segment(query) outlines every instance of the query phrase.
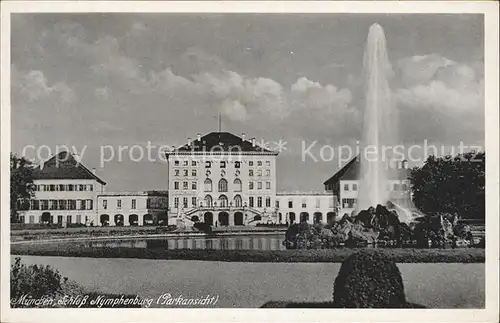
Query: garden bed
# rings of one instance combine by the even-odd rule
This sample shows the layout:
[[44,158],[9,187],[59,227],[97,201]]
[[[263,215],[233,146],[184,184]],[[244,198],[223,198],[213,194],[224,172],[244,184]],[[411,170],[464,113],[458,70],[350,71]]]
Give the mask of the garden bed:
[[[86,247],[71,243],[47,243],[43,244],[11,244],[11,254],[16,255],[53,256],[70,257],[109,258],[165,259],[196,260],[239,262],[342,262],[349,256],[360,249],[348,248],[313,250],[277,250],[273,251],[255,250],[222,250],[182,249],[171,250],[159,249],[131,248],[124,247],[110,248],[103,247],[95,248]],[[485,263],[485,250],[477,248],[451,249],[378,249],[366,249],[372,252],[382,252],[398,263]]]
[[[140,227],[128,226],[126,227],[93,227],[71,228],[53,228],[21,230],[11,230],[11,241],[21,241],[75,238],[86,238],[116,236],[148,236],[168,233],[182,235],[188,233],[200,232],[189,229],[184,231],[178,230],[173,230],[167,227],[156,227],[152,226],[146,227]],[[253,227],[232,227],[228,228],[222,227],[217,228],[213,228],[213,234],[219,234],[251,232],[268,233],[279,231],[283,231],[287,228]]]

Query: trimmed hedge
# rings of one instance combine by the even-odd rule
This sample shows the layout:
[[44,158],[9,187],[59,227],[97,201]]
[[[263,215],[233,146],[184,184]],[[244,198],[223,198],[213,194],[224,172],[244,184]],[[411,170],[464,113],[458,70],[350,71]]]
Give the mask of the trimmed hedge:
[[10,226],[11,230],[15,231],[24,230],[44,230],[51,229],[51,230],[55,229],[59,229],[63,228],[62,224],[55,223],[51,224],[35,223],[27,223],[29,224],[21,223],[11,223]]
[[406,301],[401,273],[395,262],[385,254],[381,252],[368,252],[364,250],[350,256],[344,261],[334,282],[333,298],[335,307],[342,308],[402,308],[406,307]]
[[[24,244],[11,244],[11,253],[15,255],[28,255],[74,257],[111,258],[163,259],[203,260],[210,261],[253,262],[342,262],[360,249],[343,248],[339,249],[305,250],[277,250],[273,251],[257,250],[214,250],[192,249],[178,249],[168,250],[164,248],[129,248],[125,247],[111,248],[103,247],[93,248],[74,243],[55,243],[35,244],[28,243]],[[471,249],[366,249],[367,253],[377,252],[382,253],[396,263],[485,263],[485,249],[469,248]]]

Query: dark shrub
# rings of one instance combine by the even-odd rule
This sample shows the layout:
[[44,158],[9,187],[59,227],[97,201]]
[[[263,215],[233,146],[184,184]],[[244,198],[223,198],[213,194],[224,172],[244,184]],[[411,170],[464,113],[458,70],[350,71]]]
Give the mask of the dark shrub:
[[362,251],[348,257],[343,263],[334,284],[334,290],[333,294],[335,307],[344,308],[401,308],[406,306],[406,302],[401,274],[394,261],[385,255],[379,252]]
[[82,223],[69,223],[71,224],[67,224],[66,227],[69,228],[75,228],[86,227],[86,225]]
[[202,222],[197,222],[195,223],[194,223],[193,227],[203,232],[208,234],[212,233],[212,228],[210,224]]
[[156,233],[169,232],[173,231],[177,229],[177,226],[175,225],[169,225],[167,226],[160,226],[155,228]]
[[[33,265],[27,266],[21,263],[20,258],[16,258],[14,264],[11,265],[11,271],[10,275],[11,279],[11,299],[16,300],[24,295],[28,295],[34,298],[40,299],[44,297],[55,297],[61,289],[61,284],[62,278],[59,272],[53,269],[49,266],[37,265]],[[21,304],[15,302],[10,305],[13,307],[25,307]]]
[[55,229],[62,228],[62,225],[57,223],[25,223],[18,223],[14,224],[11,224],[11,230],[38,230],[51,229]]
[[298,231],[299,233],[299,229],[297,224],[293,224],[286,230],[285,235],[285,243],[286,249],[297,249],[297,240],[296,242]]
[[[11,271],[10,275],[11,279],[11,308],[25,308],[70,307],[79,307],[79,303],[71,303],[63,300],[67,297],[80,297],[80,299],[86,297],[90,300],[81,307],[112,307],[117,308],[140,307],[140,298],[135,295],[105,294],[98,292],[87,292],[82,286],[75,282],[69,280],[61,275],[58,270],[53,269],[49,266],[37,265],[32,265],[28,266],[21,263],[19,256],[11,266]],[[94,301],[102,297],[109,299],[119,299],[123,296],[126,299],[138,299],[136,303],[118,304],[113,306],[108,303],[100,305]],[[29,300],[39,300],[44,299],[46,302],[38,304]]]

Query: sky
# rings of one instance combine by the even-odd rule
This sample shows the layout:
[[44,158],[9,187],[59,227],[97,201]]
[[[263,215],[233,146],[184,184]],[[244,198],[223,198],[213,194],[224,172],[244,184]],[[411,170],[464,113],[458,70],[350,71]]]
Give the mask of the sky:
[[[29,158],[48,158],[48,147],[55,155],[56,145],[64,145],[76,149],[86,166],[97,169],[97,174],[108,183],[107,191],[166,189],[168,177],[166,164],[158,158],[158,149],[151,149],[153,158],[147,159],[146,145],[183,145],[188,138],[218,130],[218,115],[221,119],[222,130],[273,144],[281,139],[286,145],[279,155],[277,164],[278,190],[321,190],[323,184],[339,167],[339,145],[355,146],[362,136],[364,101],[363,57],[369,28],[374,23],[380,24],[385,32],[388,57],[391,67],[389,81],[397,112],[398,142],[407,145],[429,143],[449,150],[463,142],[467,145],[484,145],[484,32],[482,15],[392,14],[134,14],[12,14],[11,85],[12,151],[19,154],[25,153]],[[139,148],[129,149],[135,145],[143,146],[145,157],[141,161]],[[334,148],[335,157],[331,157],[326,146]]]

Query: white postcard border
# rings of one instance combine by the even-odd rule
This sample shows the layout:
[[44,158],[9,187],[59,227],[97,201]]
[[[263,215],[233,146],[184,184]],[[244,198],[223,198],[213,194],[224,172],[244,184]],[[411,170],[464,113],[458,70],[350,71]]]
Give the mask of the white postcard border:
[[[2,66],[1,83],[1,245],[1,322],[82,322],[95,321],[118,322],[161,322],[168,321],[199,322],[260,322],[264,321],[283,322],[329,322],[333,321],[356,322],[360,321],[409,322],[419,321],[460,322],[494,321],[498,320],[499,250],[499,131],[499,86],[498,3],[474,1],[468,2],[439,1],[371,2],[356,2],[346,1],[332,2],[278,1],[274,2],[260,1],[211,2],[207,1],[192,2],[188,1],[167,2],[59,1],[46,2],[40,1],[2,1],[1,6],[1,62]],[[267,13],[329,13],[333,12],[354,13],[483,13],[485,17],[485,84],[486,132],[485,147],[488,153],[486,161],[486,240],[486,309],[475,309],[373,310],[305,309],[114,309],[9,309],[10,247],[9,215],[9,183],[10,123],[10,14],[23,12],[147,12],[242,13],[246,12]]]

